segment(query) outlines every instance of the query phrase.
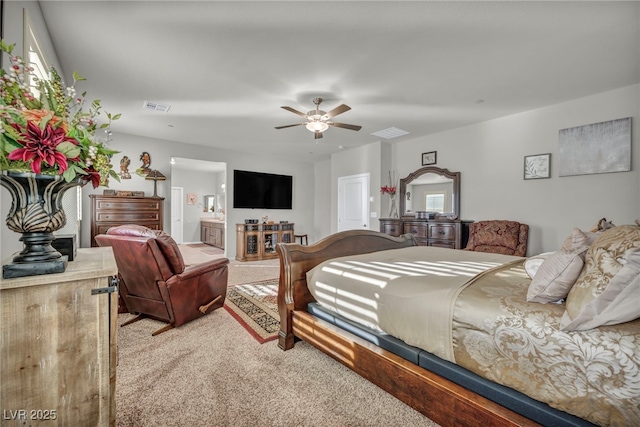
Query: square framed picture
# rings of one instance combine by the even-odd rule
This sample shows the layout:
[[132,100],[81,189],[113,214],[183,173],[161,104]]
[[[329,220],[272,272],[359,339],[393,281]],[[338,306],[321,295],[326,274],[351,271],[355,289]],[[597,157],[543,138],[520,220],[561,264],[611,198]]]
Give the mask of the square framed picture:
[[195,205],[197,202],[197,195],[193,193],[187,193],[187,204],[191,205]]
[[428,152],[422,153],[422,166],[431,165],[438,163],[437,162],[437,152],[435,151],[430,151],[432,152]]
[[551,178],[550,169],[550,161],[551,153],[546,153],[544,154],[530,155],[524,157],[524,180]]

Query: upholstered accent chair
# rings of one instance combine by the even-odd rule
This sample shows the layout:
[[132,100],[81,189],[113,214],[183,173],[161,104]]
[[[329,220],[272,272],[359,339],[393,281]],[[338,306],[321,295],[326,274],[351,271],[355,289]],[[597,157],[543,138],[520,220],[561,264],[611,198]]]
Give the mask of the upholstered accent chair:
[[228,258],[222,258],[186,267],[178,246],[173,238],[163,231],[156,231],[140,225],[122,225],[108,229],[106,234],[98,234],[95,238],[99,246],[112,246],[120,278],[119,290],[128,311],[139,316],[126,322],[122,326],[126,325],[147,317],[169,323],[166,326],[154,332],[153,336],[193,320],[223,306],[226,294],[228,275]]
[[518,256],[526,256],[529,226],[515,221],[501,220],[484,220],[469,224],[469,238],[465,250],[494,253]]

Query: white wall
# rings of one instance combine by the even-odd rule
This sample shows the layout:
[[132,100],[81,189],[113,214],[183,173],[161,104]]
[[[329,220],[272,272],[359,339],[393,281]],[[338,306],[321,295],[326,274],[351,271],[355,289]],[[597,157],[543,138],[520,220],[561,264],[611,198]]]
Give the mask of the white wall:
[[[436,166],[461,172],[461,218],[471,220],[508,219],[530,224],[529,255],[558,249],[573,227],[588,229],[604,216],[618,225],[631,223],[640,216],[640,138],[637,131],[640,118],[640,84],[604,93],[413,140],[394,144],[396,167],[403,177],[421,167],[421,153],[436,150],[438,162]],[[632,172],[624,172],[567,177],[558,177],[558,130],[620,118],[632,117]],[[524,155],[551,153],[551,179],[525,180],[523,176]]]
[[[331,160],[331,178],[330,182],[331,188],[330,197],[331,213],[332,211],[330,228],[332,233],[338,229],[337,205],[338,195],[338,178],[355,175],[363,173],[370,173],[370,195],[373,199],[370,205],[370,212],[377,217],[370,219],[367,229],[379,230],[379,223],[377,219],[380,215],[381,203],[381,195],[379,191],[382,184],[380,178],[383,166],[383,162],[382,156],[385,151],[385,143],[381,142],[376,142],[364,146],[338,152],[332,155]],[[384,164],[389,164],[386,160]]]
[[329,160],[319,162],[314,165],[314,219],[313,229],[298,228],[299,232],[308,234],[308,238],[309,244],[327,236],[332,233],[331,226],[332,207],[331,200],[332,185],[331,184],[331,162]]
[[[113,126],[113,141],[109,144],[110,148],[120,151],[113,157],[113,164],[118,166],[122,156],[128,156],[131,160],[130,170],[132,179],[119,182],[111,180],[109,189],[144,191],[146,196],[153,195],[153,182],[134,174],[135,169],[141,166],[139,159],[142,150],[151,154],[151,168],[158,170],[166,176],[167,180],[158,182],[158,196],[164,197],[164,229],[170,232],[170,201],[172,181],[170,162],[171,157],[177,157],[227,163],[226,179],[227,227],[226,252],[228,257],[234,259],[236,253],[235,224],[240,223],[249,218],[260,218],[266,214],[273,221],[285,220],[296,224],[296,229],[314,230],[314,168],[308,163],[290,161],[284,157],[269,157],[263,153],[253,156],[249,154],[215,148],[117,133],[117,121]],[[293,175],[293,210],[233,209],[233,169],[239,169],[270,173]],[[83,187],[83,218],[80,237],[81,247],[90,247],[90,209],[89,194],[102,194],[104,187],[94,189],[90,185]]]

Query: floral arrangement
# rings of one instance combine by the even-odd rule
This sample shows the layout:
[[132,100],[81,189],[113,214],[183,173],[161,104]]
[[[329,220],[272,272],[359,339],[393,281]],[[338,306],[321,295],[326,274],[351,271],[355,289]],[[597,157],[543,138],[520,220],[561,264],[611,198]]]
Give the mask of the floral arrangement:
[[389,194],[393,197],[396,193],[396,187],[394,186],[382,186],[381,189],[381,193],[384,194]]
[[396,195],[396,186],[394,185],[395,181],[395,172],[393,172],[389,171],[389,185],[382,186],[380,190],[382,194],[388,194],[392,197]]
[[[34,73],[34,69],[26,65],[21,57],[11,54],[15,45],[8,45],[0,38],[0,55],[5,52],[10,58],[9,72],[0,68],[0,170],[55,175],[62,175],[68,183],[78,178],[92,183],[94,188],[107,185],[110,177],[120,181],[110,162],[111,157],[118,152],[109,149],[94,136],[98,128],[110,134],[110,123],[121,116],[105,113],[109,122],[98,125],[96,119],[101,113],[100,100],[93,100],[87,111],[83,110],[86,93],[76,96],[75,83],[84,79],[74,72],[72,85],[66,88],[57,70],[51,69],[51,80],[39,79]],[[29,80],[33,80],[35,91],[29,85]]]

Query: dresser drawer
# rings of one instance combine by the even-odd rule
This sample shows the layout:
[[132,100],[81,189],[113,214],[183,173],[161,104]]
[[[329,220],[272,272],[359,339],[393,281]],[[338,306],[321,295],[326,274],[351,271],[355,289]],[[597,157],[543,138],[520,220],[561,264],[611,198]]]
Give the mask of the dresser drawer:
[[398,219],[380,219],[380,232],[387,234],[397,237],[403,234],[404,230],[402,221]]
[[429,238],[432,239],[442,240],[455,241],[456,237],[456,226],[453,224],[429,224]]
[[95,239],[96,235],[106,233],[109,228],[116,226],[127,224],[135,224],[147,227],[154,230],[162,230],[163,226],[163,210],[164,198],[156,197],[138,197],[98,195],[92,194],[90,197],[92,201],[91,208],[91,246],[97,246]]
[[136,212],[137,211],[121,212],[101,212],[99,211],[95,213],[95,221],[100,222],[138,223],[142,221],[159,221],[160,213],[151,211],[147,212],[142,211]]
[[96,200],[96,211],[109,210],[115,210],[119,211],[126,210],[148,210],[159,211],[162,202],[158,200],[128,200],[124,199],[120,200],[116,199],[111,199],[109,200]]
[[408,233],[412,234],[417,238],[428,238],[428,228],[426,222],[404,222],[404,233]]

